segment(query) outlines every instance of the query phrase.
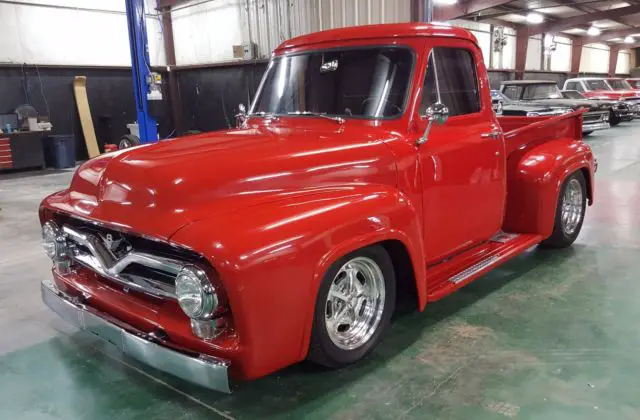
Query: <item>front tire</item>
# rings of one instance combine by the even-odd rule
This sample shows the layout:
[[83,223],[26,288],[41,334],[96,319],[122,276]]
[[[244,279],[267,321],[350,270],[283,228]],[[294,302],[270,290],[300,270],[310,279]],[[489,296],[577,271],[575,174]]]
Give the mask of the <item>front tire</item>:
[[584,219],[586,208],[587,195],[586,182],[583,174],[580,170],[572,174],[566,179],[562,185],[558,199],[553,232],[549,238],[542,242],[542,245],[554,248],[562,248],[570,246],[576,239],[580,232]]
[[396,293],[396,282],[393,264],[387,252],[382,246],[374,245],[353,252],[334,262],[326,273],[320,286],[316,301],[311,341],[308,359],[318,364],[333,368],[339,368],[358,361],[368,355],[378,344],[384,331],[388,326],[395,307]]

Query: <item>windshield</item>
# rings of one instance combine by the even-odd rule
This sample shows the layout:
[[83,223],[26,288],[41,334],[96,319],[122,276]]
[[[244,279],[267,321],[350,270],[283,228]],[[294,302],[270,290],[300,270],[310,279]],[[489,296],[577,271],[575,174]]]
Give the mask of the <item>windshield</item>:
[[253,105],[251,114],[261,113],[281,115],[313,113],[347,117],[378,118],[399,116],[404,110],[413,62],[413,55],[410,49],[393,47],[355,49],[312,52],[301,54],[276,57],[271,62],[264,77],[263,84]]
[[621,79],[608,79],[607,82],[611,87],[614,90],[631,90],[632,88],[629,83],[625,80]]
[[562,98],[562,94],[560,90],[556,84],[543,84],[531,85],[527,86],[524,94],[522,98],[526,100],[545,99],[558,99]]
[[604,80],[586,80],[585,82],[589,90],[612,90],[607,84]]
[[563,96],[567,99],[584,99],[584,96],[577,91],[574,91],[570,90],[568,91],[564,91],[562,92]]

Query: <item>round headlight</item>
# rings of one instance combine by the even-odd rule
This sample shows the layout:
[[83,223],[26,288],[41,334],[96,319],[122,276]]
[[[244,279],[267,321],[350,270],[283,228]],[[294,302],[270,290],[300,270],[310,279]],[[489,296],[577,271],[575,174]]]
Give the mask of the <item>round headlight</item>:
[[179,305],[188,317],[194,319],[210,319],[217,308],[218,304],[218,298],[204,271],[194,266],[186,266],[181,269],[176,278],[175,285],[175,290]]
[[43,239],[42,244],[44,248],[46,253],[51,259],[55,259],[58,255],[59,242],[58,241],[59,234],[59,229],[55,223],[48,221],[43,225],[42,232],[42,237]]

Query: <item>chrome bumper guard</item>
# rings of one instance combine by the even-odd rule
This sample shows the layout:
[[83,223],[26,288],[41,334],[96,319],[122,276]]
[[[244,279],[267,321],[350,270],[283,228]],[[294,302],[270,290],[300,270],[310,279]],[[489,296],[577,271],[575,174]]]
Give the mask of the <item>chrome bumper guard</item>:
[[610,126],[609,122],[608,122],[596,121],[598,122],[588,123],[584,123],[583,121],[583,126],[582,130],[583,132],[600,130],[610,128]]
[[185,380],[215,390],[230,393],[228,374],[229,362],[208,356],[193,357],[165,347],[151,341],[143,336],[130,332],[106,320],[92,312],[88,311],[86,307],[58,289],[51,280],[46,280],[41,283],[41,291],[43,302],[63,319],[82,330],[87,331],[116,347],[129,356],[147,365]]

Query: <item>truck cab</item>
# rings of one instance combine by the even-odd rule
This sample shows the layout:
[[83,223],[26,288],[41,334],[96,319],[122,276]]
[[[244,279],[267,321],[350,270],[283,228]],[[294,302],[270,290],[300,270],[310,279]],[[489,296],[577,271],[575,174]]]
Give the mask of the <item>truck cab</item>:
[[238,128],[178,138],[110,153],[85,162],[76,172],[69,187],[44,199],[40,209],[45,251],[52,261],[52,278],[41,283],[43,302],[66,320],[102,338],[143,363],[201,385],[228,393],[230,378],[242,380],[258,378],[305,359],[334,369],[362,360],[382,339],[394,312],[398,289],[405,284],[419,311],[535,245],[562,248],[575,242],[593,195],[594,160],[590,147],[582,141],[583,109],[557,116],[499,117],[492,110],[488,76],[479,44],[471,32],[447,25],[408,23],[333,29],[284,41],[274,52],[249,111]]

